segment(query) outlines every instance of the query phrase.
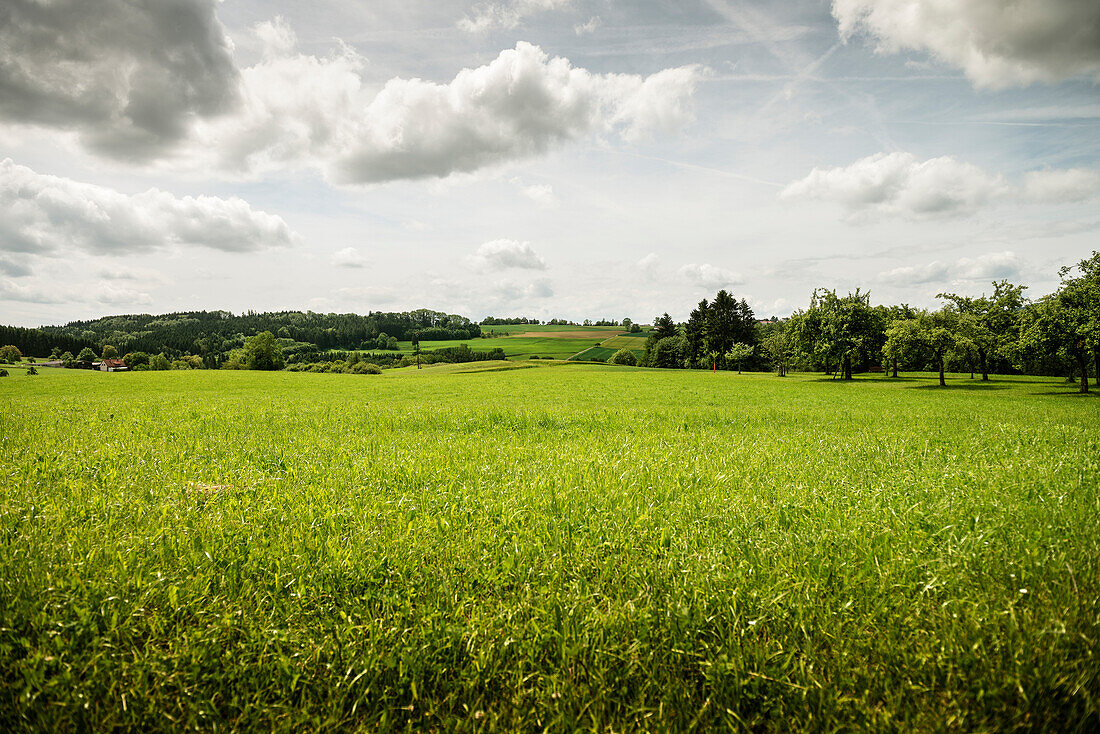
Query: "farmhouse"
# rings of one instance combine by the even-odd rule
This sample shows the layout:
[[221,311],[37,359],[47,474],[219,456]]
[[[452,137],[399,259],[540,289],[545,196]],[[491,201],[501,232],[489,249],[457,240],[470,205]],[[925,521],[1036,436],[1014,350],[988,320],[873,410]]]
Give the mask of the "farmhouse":
[[128,368],[122,359],[115,359],[107,358],[96,364],[96,368],[102,371],[107,372],[128,371]]

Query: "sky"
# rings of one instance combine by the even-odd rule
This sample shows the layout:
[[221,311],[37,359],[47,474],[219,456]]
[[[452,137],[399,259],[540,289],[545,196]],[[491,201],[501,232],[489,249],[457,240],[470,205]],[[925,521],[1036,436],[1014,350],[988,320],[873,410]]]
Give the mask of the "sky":
[[792,0],[782,3],[727,0],[484,0],[312,0],[5,0],[0,7],[0,323],[33,327],[113,314],[195,310],[364,312],[429,308],[463,315],[648,321],[666,311],[679,320],[722,287],[747,300],[761,318],[805,308],[815,287],[870,290],[872,302],[934,307],[941,291],[978,295],[1002,278],[1028,285],[1034,298],[1056,288],[1059,268],[1100,249],[1100,3],[1090,0]]

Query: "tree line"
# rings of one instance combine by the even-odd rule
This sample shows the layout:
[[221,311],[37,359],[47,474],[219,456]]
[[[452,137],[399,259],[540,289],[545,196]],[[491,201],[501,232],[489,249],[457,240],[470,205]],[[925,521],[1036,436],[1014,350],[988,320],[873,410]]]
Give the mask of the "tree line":
[[1100,252],[1060,271],[1059,289],[1031,301],[1026,295],[1027,287],[1004,280],[992,283],[992,291],[975,297],[946,292],[938,294],[940,308],[920,309],[906,305],[871,305],[870,293],[858,289],[845,295],[820,287],[812,293],[808,307],[785,319],[758,320],[744,299],[739,301],[723,289],[712,301],[702,300],[684,323],[676,324],[666,313],[656,319],[639,365],[652,367],[707,369],[775,369],[781,376],[789,370],[821,371],[840,379],[852,379],[854,372],[885,371],[896,377],[899,371],[936,371],[943,386],[946,371],[971,372],[988,381],[990,373],[1061,375],[1079,382],[1081,392],[1087,392],[1090,370],[1100,386]]
[[[425,309],[404,312],[371,312],[364,316],[355,314],[326,314],[296,311],[261,313],[251,311],[238,315],[225,311],[195,311],[156,315],[144,314],[111,316],[93,320],[69,322],[63,326],[46,326],[35,329],[0,326],[0,344],[12,344],[26,354],[45,355],[55,348],[75,353],[86,347],[96,350],[111,345],[124,352],[163,353],[173,359],[188,354],[201,355],[207,367],[218,366],[231,349],[243,347],[246,338],[267,331],[287,343],[310,345],[315,350],[396,349],[395,341],[407,341],[413,338],[438,341],[462,341],[479,338],[482,334],[480,325],[463,316]],[[385,336],[384,343],[379,343],[379,336]]]

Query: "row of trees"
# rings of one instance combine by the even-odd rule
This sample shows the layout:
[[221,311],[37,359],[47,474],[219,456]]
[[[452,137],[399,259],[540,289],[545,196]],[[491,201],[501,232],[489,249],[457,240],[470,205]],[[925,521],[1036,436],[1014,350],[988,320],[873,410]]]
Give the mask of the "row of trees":
[[772,368],[782,375],[789,369],[822,371],[841,379],[852,379],[853,372],[889,370],[895,378],[899,371],[936,370],[943,385],[947,369],[977,373],[987,381],[991,372],[1066,375],[1079,381],[1081,392],[1087,392],[1090,369],[1100,385],[1100,251],[1059,273],[1062,280],[1057,291],[1031,302],[1025,295],[1026,287],[1004,280],[992,283],[992,292],[976,297],[940,292],[941,308],[930,310],[903,305],[871,305],[870,294],[859,289],[842,296],[834,290],[819,288],[812,293],[809,306],[784,320],[757,321],[747,303],[721,290],[712,302],[702,301],[684,324],[676,325],[666,313],[656,319],[641,362],[641,366],[715,369]]
[[[425,309],[403,312],[371,312],[365,316],[354,314],[322,314],[311,312],[248,313],[237,315],[224,311],[181,312],[156,316],[147,314],[113,316],[89,321],[75,321],[62,326],[31,329],[0,327],[0,344],[13,344],[27,354],[43,355],[54,347],[75,353],[86,346],[97,350],[110,343],[123,351],[163,352],[170,357],[191,353],[202,355],[210,367],[219,365],[230,350],[243,347],[245,338],[268,331],[286,343],[303,343],[319,350],[336,349],[390,349],[399,341],[410,340],[415,334],[425,340],[469,340],[481,336],[481,326],[466,317]],[[379,344],[380,336],[385,336],[385,343]]]

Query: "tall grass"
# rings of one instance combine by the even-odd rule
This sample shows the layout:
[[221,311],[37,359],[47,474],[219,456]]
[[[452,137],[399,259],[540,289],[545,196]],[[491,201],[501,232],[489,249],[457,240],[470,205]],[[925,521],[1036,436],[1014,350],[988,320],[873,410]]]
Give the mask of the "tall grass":
[[571,366],[477,373],[442,367],[381,376],[183,372],[104,375],[66,371],[0,381],[0,730],[206,729],[527,730],[1097,730],[1100,627],[1100,401],[1066,395],[1058,382],[1006,379],[978,389],[924,389],[929,380],[832,382],[815,379]]

